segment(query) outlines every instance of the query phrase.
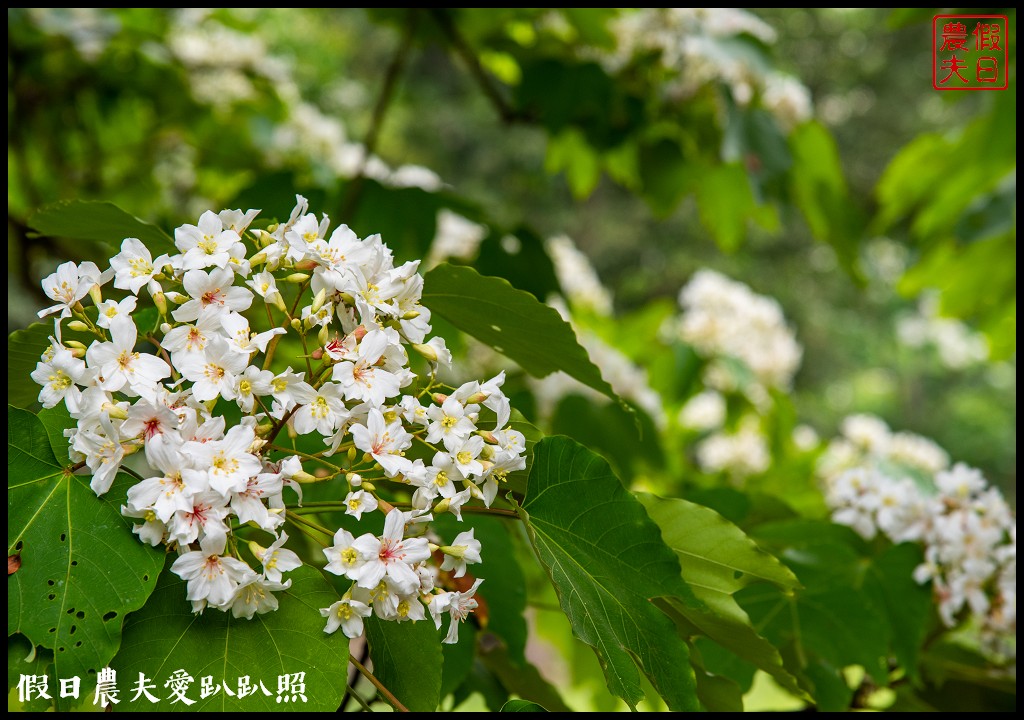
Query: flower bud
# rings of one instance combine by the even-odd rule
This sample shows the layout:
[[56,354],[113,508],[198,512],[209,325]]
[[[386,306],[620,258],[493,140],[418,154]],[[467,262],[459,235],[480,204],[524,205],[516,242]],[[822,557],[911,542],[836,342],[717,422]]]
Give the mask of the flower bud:
[[90,329],[87,324],[81,321],[77,320],[72,320],[67,323],[67,327],[71,330],[79,332],[86,332]]
[[165,322],[160,325],[160,329],[161,333],[165,335],[170,332],[174,327],[170,324]]
[[321,345],[326,345],[330,340],[330,330],[329,326],[325,325],[321,329],[318,333],[317,338]]
[[266,262],[268,257],[266,252],[262,251],[252,257],[249,261],[251,267],[256,267]]
[[86,346],[82,343],[78,341],[72,340],[65,340],[64,343],[67,347],[74,348],[86,349]]
[[319,360],[323,358],[324,353],[324,349],[321,347],[314,350],[310,353],[310,357],[315,360]]
[[467,398],[465,402],[466,405],[474,404],[478,404],[482,402],[488,398],[490,394],[482,392],[477,392]]
[[301,470],[296,473],[292,475],[291,479],[302,484],[313,483],[318,481],[318,478],[304,471]]
[[310,275],[303,273],[294,273],[285,277],[284,280],[286,282],[297,284],[305,283],[309,279]]
[[166,316],[168,311],[167,303],[163,292],[152,293],[152,298],[161,316]]
[[487,430],[477,430],[476,434],[482,437],[486,442],[494,444],[498,444],[498,439],[494,436],[492,432]]
[[373,493],[376,489],[374,484],[368,481],[361,481],[361,487],[369,492]]
[[410,310],[401,316],[401,320],[411,320],[416,318],[420,316],[420,312],[415,310]]
[[274,298],[274,303],[277,308],[283,313],[287,313],[287,307],[280,293],[277,293]]
[[265,229],[267,230],[262,233],[268,235],[277,231],[279,227],[279,223],[272,223]]
[[95,284],[90,288],[89,293],[90,297],[95,305],[98,307],[103,303],[101,287],[97,284]]
[[442,546],[438,548],[441,552],[454,558],[461,559],[465,557],[465,554],[469,547],[465,545],[458,545],[456,546]]
[[428,549],[432,554],[442,548],[439,546],[433,543],[428,543]]
[[354,463],[357,453],[356,448],[350,447],[347,454],[348,460],[350,464]]
[[351,334],[357,342],[362,340],[368,332],[364,325],[360,325],[353,330]]
[[81,359],[85,357],[86,353],[86,348],[71,348],[71,355],[77,359]]
[[315,260],[304,260],[294,264],[295,268],[299,270],[311,270],[317,267],[317,264]]
[[346,473],[346,480],[350,486],[355,487],[360,487],[363,483],[361,476],[357,473],[351,472]]
[[267,549],[254,541],[250,541],[248,544],[248,547],[251,553],[258,559],[262,559],[263,555],[265,554]]
[[445,498],[434,506],[433,512],[438,513],[443,513],[449,510],[450,504],[450,498]]
[[437,405],[442,405],[448,398],[447,394],[439,393],[435,393],[431,395],[433,400]]
[[413,344],[412,349],[414,350],[426,359],[432,363],[436,363],[438,358],[436,350],[428,344]]
[[104,403],[101,410],[106,413],[111,418],[120,420],[124,420],[128,418],[128,414],[127,411],[111,403]]
[[273,429],[274,423],[268,421],[258,425],[255,430],[256,435],[260,437],[264,437],[268,435]]
[[316,314],[323,306],[327,297],[327,290],[326,287],[320,290],[314,297],[311,308],[311,313]]
[[184,304],[186,302],[190,299],[187,295],[175,292],[173,292],[165,295],[174,303],[178,305]]
[[292,318],[290,322],[291,327],[295,330],[301,332],[302,326],[302,321],[298,318]]

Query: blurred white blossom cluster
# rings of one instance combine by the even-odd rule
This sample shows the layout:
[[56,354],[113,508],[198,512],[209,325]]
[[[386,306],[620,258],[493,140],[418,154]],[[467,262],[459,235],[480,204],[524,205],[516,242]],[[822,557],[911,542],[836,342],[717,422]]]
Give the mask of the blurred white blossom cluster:
[[442,208],[437,213],[435,234],[425,263],[429,268],[451,258],[468,261],[474,258],[481,243],[487,235],[487,228],[464,217],[446,208]]
[[643,8],[633,12],[626,12],[613,21],[612,29],[617,39],[615,54],[604,58],[610,69],[617,70],[638,56],[657,53],[662,66],[672,77],[666,89],[668,99],[687,100],[708,84],[722,82],[730,88],[733,100],[745,107],[759,94],[763,105],[787,131],[811,117],[813,109],[809,89],[794,77],[766,68],[767,62],[758,62],[753,44],[745,51],[737,47],[736,42],[746,35],[766,45],[774,43],[777,34],[768,24],[748,12],[733,8]]
[[292,81],[290,69],[281,59],[271,55],[260,37],[253,33],[245,33],[227,26],[211,16],[212,9],[200,8],[183,8],[174,13],[167,35],[167,49],[188,70],[191,92],[197,101],[224,110],[236,103],[255,99],[260,91],[255,83],[264,82],[274,88],[286,103],[298,98],[298,90]]
[[1016,604],[1016,524],[1014,515],[999,490],[988,486],[981,472],[960,462],[951,467],[948,454],[928,439],[908,433],[892,433],[883,421],[871,415],[849,416],[842,425],[842,436],[831,442],[819,464],[834,522],[849,526],[868,540],[880,533],[895,542],[916,542],[924,547],[924,561],[913,573],[918,583],[931,581],[940,616],[946,626],[953,626],[967,614],[977,620],[983,641],[994,654],[1015,657]]
[[[338,530],[326,552],[327,569],[353,582],[341,601],[324,610],[328,633],[340,628],[352,638],[362,633],[362,619],[372,614],[391,621],[452,618],[447,641],[456,642],[459,624],[475,606],[474,588],[462,593],[436,588],[435,552],[444,557],[441,568],[462,577],[468,563],[480,562],[480,544],[469,530],[443,546],[424,537],[434,513],[452,512],[461,520],[461,507],[475,499],[489,506],[509,473],[525,468],[525,438],[508,426],[511,408],[501,389],[505,374],[442,391],[433,372],[451,359],[442,338],[428,339],[431,312],[419,303],[423,285],[416,261],[397,266],[378,234],[361,239],[344,224],[329,232],[329,218],[315,218],[301,196],[287,221],[264,230],[249,230],[257,210],[210,212],[176,230],[173,252],[155,257],[140,240],[127,237],[105,271],[90,263],[65,263],[41,283],[55,304],[38,314],[56,317],[53,337],[31,377],[43,387],[38,398],[46,409],[63,402],[76,425],[67,431],[72,460],[92,472],[91,487],[100,496],[109,490],[127,456],[141,452],[149,468],[128,491],[122,514],[135,519],[134,533],[151,545],[165,544],[179,555],[171,570],[187,582],[187,596],[197,613],[211,607],[245,618],[277,608],[275,593],[290,587],[282,574],[301,565],[282,528],[288,520],[301,532],[311,532],[301,508],[301,484],[339,480],[345,484],[334,505],[357,520],[378,510],[386,516],[383,535]],[[386,482],[409,501],[405,512],[378,495],[376,484]],[[268,546],[242,542],[236,532],[245,524],[270,536]],[[429,360],[430,374],[420,378],[409,368],[409,348]],[[319,440],[308,453],[278,439],[282,432],[293,441],[303,435]],[[271,370],[274,354],[287,353],[302,369]],[[149,295],[155,308],[137,306]],[[91,343],[70,339],[69,330]]]
[[100,8],[27,8],[28,17],[38,28],[49,35],[62,36],[69,39],[84,59],[94,61],[104,52],[111,38],[121,30],[121,24],[118,19]]
[[897,337],[903,345],[915,349],[930,347],[934,348],[943,366],[952,370],[960,370],[986,362],[989,357],[989,347],[984,335],[976,332],[960,321],[952,318],[946,318],[939,315],[938,296],[925,294],[921,299],[917,313],[901,317],[897,324]]
[[[709,269],[699,270],[680,292],[679,299],[682,311],[675,328],[677,336],[707,358],[731,358],[740,360],[753,375],[753,382],[764,387],[788,390],[802,359],[802,349],[796,340],[793,330],[787,326],[781,306],[772,298],[756,294],[747,286]],[[716,387],[731,384],[727,379],[716,380],[713,375],[722,371],[712,364],[710,384]],[[752,393],[751,399],[756,404],[763,391],[743,389],[745,393]]]
[[611,293],[601,282],[593,266],[585,254],[580,251],[568,236],[560,235],[548,239],[545,243],[546,250],[553,263],[557,279],[563,295],[571,307],[588,310],[598,315],[609,316],[613,311],[613,302]]

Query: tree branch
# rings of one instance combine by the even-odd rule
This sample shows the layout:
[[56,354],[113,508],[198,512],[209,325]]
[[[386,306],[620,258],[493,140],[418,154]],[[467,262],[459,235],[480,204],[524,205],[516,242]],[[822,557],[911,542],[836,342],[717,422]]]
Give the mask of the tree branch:
[[434,8],[430,10],[431,16],[443,33],[451,46],[464,62],[483,93],[491,103],[504,123],[527,122],[533,119],[529,114],[521,112],[508,103],[480,64],[475,52],[458,30],[451,17],[444,9]]
[[380,680],[375,677],[358,659],[350,654],[350,661],[378,690],[385,699],[399,712],[409,712],[408,708],[401,703],[383,684]]

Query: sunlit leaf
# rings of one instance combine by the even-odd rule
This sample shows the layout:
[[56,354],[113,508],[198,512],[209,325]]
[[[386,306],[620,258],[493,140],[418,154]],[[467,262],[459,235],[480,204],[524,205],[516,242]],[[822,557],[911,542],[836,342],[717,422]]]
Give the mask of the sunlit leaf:
[[682,576],[697,597],[704,602],[704,608],[692,608],[679,601],[669,600],[670,606],[698,630],[740,657],[772,675],[782,686],[798,695],[802,694],[795,679],[785,668],[778,650],[757,633],[746,614],[733,598],[734,593],[752,583],[769,582],[787,592],[799,587],[799,583],[791,571],[777,559],[763,550],[741,530],[713,510],[681,499],[665,499],[641,493],[639,498],[651,518],[661,529],[665,543],[677,553],[682,570]]

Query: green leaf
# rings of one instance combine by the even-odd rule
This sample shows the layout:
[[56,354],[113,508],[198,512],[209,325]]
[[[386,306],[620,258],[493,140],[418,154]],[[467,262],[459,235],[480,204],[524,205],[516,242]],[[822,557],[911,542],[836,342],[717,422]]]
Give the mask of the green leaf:
[[442,264],[426,273],[421,302],[433,312],[443,317],[460,329],[492,347],[520,365],[529,374],[540,378],[560,369],[583,383],[615,400],[619,399],[577,340],[572,328],[553,310],[528,293],[514,288],[505,280],[481,275],[471,268]]
[[517,699],[513,699],[506,702],[501,708],[500,712],[548,712],[545,708],[536,703],[524,700]]
[[681,578],[679,564],[671,550],[663,543],[657,526],[648,518],[641,504],[624,488],[603,459],[566,437],[547,437],[535,447],[534,460],[522,513],[534,549],[549,575],[576,636],[591,646],[599,656],[610,691],[634,707],[642,698],[641,669],[672,710],[694,710],[698,708],[694,675],[685,643],[676,635],[673,623],[650,602],[652,598],[676,596],[700,604]]
[[610,462],[616,472],[624,476],[641,474],[664,465],[664,453],[660,443],[661,437],[656,426],[645,411],[634,409],[632,413],[620,405],[609,403],[595,403],[591,398],[571,393],[560,401],[550,422],[550,433],[565,435],[598,452]]
[[601,169],[599,156],[587,142],[582,133],[574,128],[569,128],[559,134],[549,138],[544,170],[551,174],[564,170],[571,191],[576,200],[584,200],[592,193],[600,179]]
[[[149,602],[139,611],[128,616],[122,646],[112,664],[122,682],[135,682],[141,672],[157,688],[151,692],[161,700],[153,704],[142,696],[133,703],[123,689],[117,711],[281,711],[336,711],[345,691],[349,641],[340,631],[330,636],[324,633],[325,622],[319,612],[340,598],[320,572],[306,565],[287,574],[293,585],[277,595],[280,609],[248,620],[210,609],[197,616],[186,599],[186,584],[166,568]],[[237,693],[238,679],[248,675],[253,685],[263,683],[270,695],[260,690],[242,700],[222,690],[206,698],[200,698],[200,683],[203,676],[211,676],[216,685],[224,684]],[[279,675],[304,673],[306,702],[278,702]],[[171,692],[163,687],[170,675],[181,668],[195,680],[185,695],[196,704],[170,703]]]
[[366,622],[366,635],[369,643],[374,675],[412,712],[434,712],[440,700],[443,661],[439,635],[432,622],[428,620],[404,623],[386,622],[373,617]]
[[730,252],[738,249],[744,238],[747,216],[754,207],[755,203],[749,180],[742,168],[737,165],[723,165],[709,169],[702,177],[701,181],[697,186],[697,194],[702,222],[713,234],[717,243],[723,250]]
[[892,627],[873,587],[865,587],[865,543],[848,528],[818,521],[793,520],[763,525],[757,529],[757,537],[764,543],[773,541],[781,547],[780,557],[795,573],[804,588],[789,594],[763,582],[735,592],[735,598],[764,637],[781,650],[787,668],[822,708],[838,709],[847,693],[840,670],[850,665],[860,665],[882,686],[888,679],[887,659],[891,636],[901,629]]
[[46,675],[48,692],[51,697],[55,696],[54,689],[60,687],[53,672],[53,653],[43,648],[37,648],[22,635],[14,634],[8,638],[8,686],[10,690],[8,704],[8,711],[19,711],[44,712],[53,709],[54,702],[41,697],[32,696],[22,703],[16,690],[23,675],[35,676]]
[[8,402],[16,407],[27,408],[36,403],[41,389],[30,377],[40,359],[41,354],[51,345],[49,339],[54,333],[54,326],[52,321],[31,324],[28,328],[11,333],[8,338]]
[[669,600],[670,607],[696,629],[740,657],[772,675],[783,687],[797,695],[803,695],[794,677],[784,668],[780,652],[754,630],[748,616],[732,597],[735,592],[755,582],[769,582],[786,591],[798,589],[799,583],[791,571],[777,559],[763,550],[741,530],[713,510],[681,499],[664,499],[648,494],[639,494],[638,498],[653,521],[660,527],[665,543],[677,553],[682,570],[682,576],[697,597],[704,602],[704,609],[691,608],[676,600]]
[[77,420],[71,418],[65,404],[59,404],[52,408],[39,410],[37,417],[42,423],[47,434],[52,452],[60,465],[71,464],[69,454],[70,444],[68,438],[63,435],[65,429],[77,426]]
[[79,240],[90,240],[104,243],[113,248],[119,248],[125,238],[134,237],[146,244],[155,256],[163,252],[174,252],[173,239],[157,226],[145,222],[129,214],[112,203],[76,200],[64,200],[41,208],[29,218],[28,224],[35,230],[44,235]]
[[743,712],[742,690],[734,680],[724,676],[709,672],[699,660],[698,650],[691,647],[691,663],[694,668],[696,678],[697,694],[703,708],[710,712]]
[[913,578],[913,570],[924,561],[921,546],[909,543],[903,543],[891,547],[873,561],[868,571],[869,577],[876,582],[890,623],[895,630],[892,636],[892,648],[897,661],[910,678],[917,678],[919,654],[928,629],[928,623],[933,615],[933,602],[931,589],[925,585],[918,584]]
[[8,554],[21,554],[21,568],[8,579],[9,606],[8,617],[9,632],[21,632],[35,644],[55,650],[54,666],[57,677],[86,676],[107,664],[119,648],[123,615],[142,606],[154,588],[164,554],[140,542],[131,532],[131,526],[120,514],[117,498],[123,486],[135,483],[127,475],[120,475],[111,491],[101,499],[89,488],[89,476],[71,475],[55,458],[43,423],[29,412],[8,407]]
[[441,644],[443,658],[441,683],[439,697],[443,699],[458,689],[472,670],[476,653],[476,631],[474,625],[467,623],[460,630],[458,642],[454,644]]
[[833,247],[844,267],[849,271],[854,270],[863,223],[860,213],[850,198],[835,140],[824,126],[814,121],[802,124],[789,136],[795,165],[790,173],[792,193],[813,234]]
[[678,142],[669,138],[659,138],[642,145],[639,149],[637,163],[643,191],[643,196],[655,214],[661,217],[666,217],[677,207],[683,196],[694,188],[696,178]]

